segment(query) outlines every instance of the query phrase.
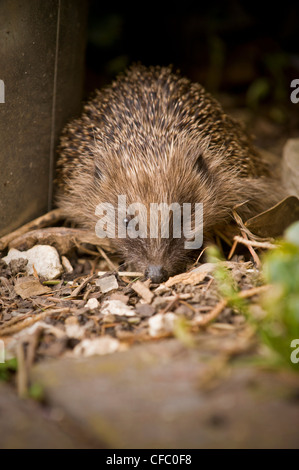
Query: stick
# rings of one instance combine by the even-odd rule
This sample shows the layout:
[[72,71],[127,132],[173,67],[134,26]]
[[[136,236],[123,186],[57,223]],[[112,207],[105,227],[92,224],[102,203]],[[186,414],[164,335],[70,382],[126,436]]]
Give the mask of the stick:
[[[251,245],[249,244],[247,247],[251,254],[255,262],[257,267],[259,267],[261,266],[261,262],[257,254]],[[248,238],[246,232],[241,229],[241,233],[243,236],[243,238],[248,240]]]
[[4,250],[8,246],[10,242],[24,234],[33,230],[42,228],[51,225],[55,223],[63,218],[61,209],[55,209],[43,215],[24,225],[20,227],[14,231],[4,236],[0,240],[0,251]]
[[75,288],[73,292],[71,293],[70,298],[72,297],[76,297],[81,291],[88,283],[91,280],[97,276],[94,274],[92,275],[87,277],[79,286]]
[[58,309],[48,310],[34,316],[35,317],[30,317],[24,320],[24,321],[3,329],[2,331],[1,329],[1,336],[5,336],[13,334],[22,330],[30,326],[38,321],[43,319],[49,315],[60,313],[68,313],[70,312],[70,308],[60,308]]
[[[216,305],[210,313],[204,315],[201,319],[197,321],[196,326],[205,326],[218,317],[227,305],[229,299],[221,299]],[[265,291],[269,288],[269,285],[264,285],[262,286],[261,286],[242,291],[238,293],[239,298],[246,299]]]
[[24,344],[22,341],[18,343],[17,348],[17,360],[18,364],[17,379],[17,383],[18,395],[22,398],[26,397],[28,393],[28,372],[25,357]]
[[228,301],[227,299],[221,299],[216,305],[210,313],[206,314],[201,318],[197,321],[196,326],[205,326],[217,318],[227,305]]
[[271,243],[267,242],[261,242],[253,240],[249,240],[242,237],[236,235],[235,237],[234,235],[234,240],[239,243],[243,244],[247,246],[252,246],[257,248],[268,249],[273,249],[277,248],[277,246]]
[[[139,272],[130,272],[120,271],[116,273],[118,274],[117,275],[121,277],[139,277],[143,276],[143,273]],[[105,274],[109,273],[109,271],[98,271],[97,274],[99,276],[101,276]]]
[[118,267],[111,261],[105,252],[101,247],[97,246],[97,249],[101,255],[105,260],[110,268],[111,269],[114,271],[116,270],[117,272]]
[[48,228],[34,230],[19,236],[11,241],[9,243],[9,248],[14,248],[22,250],[26,250],[37,244],[47,244],[55,246],[60,253],[61,254],[65,254],[68,252],[78,244],[90,244],[102,247],[109,251],[113,251],[108,238],[101,239],[91,232],[86,230],[61,227],[50,227]]
[[228,260],[230,260],[232,257],[234,253],[238,242],[235,239],[234,241],[228,256]]

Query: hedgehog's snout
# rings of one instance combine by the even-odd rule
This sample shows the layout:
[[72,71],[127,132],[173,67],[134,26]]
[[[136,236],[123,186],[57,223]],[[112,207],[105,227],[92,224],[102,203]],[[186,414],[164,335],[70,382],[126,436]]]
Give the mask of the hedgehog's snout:
[[145,277],[151,279],[153,283],[159,283],[163,282],[167,280],[169,276],[168,272],[164,269],[162,265],[149,265],[145,271]]

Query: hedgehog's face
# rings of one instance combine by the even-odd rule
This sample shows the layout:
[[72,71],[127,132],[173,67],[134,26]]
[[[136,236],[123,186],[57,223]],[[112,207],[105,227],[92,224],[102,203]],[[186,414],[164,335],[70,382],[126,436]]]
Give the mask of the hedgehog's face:
[[[98,187],[99,200],[107,202],[108,206],[102,207],[96,212],[96,216],[105,216],[97,226],[105,228],[114,245],[122,254],[125,261],[135,269],[144,273],[155,282],[161,282],[173,275],[183,271],[187,265],[188,261],[196,255],[202,244],[203,217],[202,206],[198,190],[199,187],[203,188],[203,179],[200,175],[198,169],[191,165],[182,168],[170,166],[164,167],[156,167],[154,172],[147,164],[143,164],[136,168],[110,167],[106,173],[102,170],[100,183]],[[98,236],[105,236],[97,231]]]

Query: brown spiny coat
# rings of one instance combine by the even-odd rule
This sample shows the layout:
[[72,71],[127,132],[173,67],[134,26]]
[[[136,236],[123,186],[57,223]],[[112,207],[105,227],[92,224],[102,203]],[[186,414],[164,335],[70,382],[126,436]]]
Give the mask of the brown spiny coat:
[[[118,195],[126,195],[128,205],[134,202],[141,202],[148,207],[151,202],[204,203],[204,235],[211,233],[214,227],[230,222],[233,206],[242,204],[238,211],[244,219],[258,213],[275,203],[279,197],[278,185],[272,179],[268,168],[242,128],[236,121],[224,113],[219,103],[200,85],[171,72],[171,68],[134,66],[114,81],[111,86],[97,92],[94,98],[85,105],[83,115],[69,124],[64,130],[59,148],[58,171],[58,205],[64,209],[66,216],[85,228],[94,230],[98,218],[95,214],[95,207],[102,202],[109,202],[116,206]],[[117,247],[123,254],[126,261],[145,271],[151,266],[162,267],[166,276],[174,274],[184,268],[189,254],[184,248],[184,239],[127,238],[114,240]]]

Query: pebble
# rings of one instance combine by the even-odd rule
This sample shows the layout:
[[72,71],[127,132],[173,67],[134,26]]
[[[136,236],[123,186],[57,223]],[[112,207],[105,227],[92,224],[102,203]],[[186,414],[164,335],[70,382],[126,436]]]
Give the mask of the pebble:
[[119,349],[119,342],[118,340],[107,335],[108,336],[103,336],[99,338],[93,339],[85,339],[82,341],[74,348],[73,353],[76,356],[80,356],[87,357],[95,355],[104,355],[113,353]]
[[150,336],[154,337],[159,336],[166,333],[172,332],[174,327],[174,323],[177,317],[174,313],[170,312],[169,313],[163,314],[158,314],[151,317],[150,317],[148,322],[149,324],[149,332]]
[[95,298],[90,298],[85,305],[85,307],[89,308],[90,310],[94,310],[98,308],[100,304],[99,303],[97,299]]
[[102,305],[101,313],[104,315],[110,314],[114,315],[127,316],[135,316],[136,314],[132,307],[125,304],[119,300],[107,300],[103,302],[103,307]]
[[48,280],[54,279],[58,277],[62,274],[63,270],[59,257],[57,250],[54,247],[46,245],[37,245],[32,248],[26,251],[22,252],[14,248],[10,249],[8,255],[2,259],[8,264],[13,260],[20,259],[27,259],[28,263],[25,268],[26,272],[30,275],[34,274],[33,265],[38,275]]

